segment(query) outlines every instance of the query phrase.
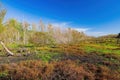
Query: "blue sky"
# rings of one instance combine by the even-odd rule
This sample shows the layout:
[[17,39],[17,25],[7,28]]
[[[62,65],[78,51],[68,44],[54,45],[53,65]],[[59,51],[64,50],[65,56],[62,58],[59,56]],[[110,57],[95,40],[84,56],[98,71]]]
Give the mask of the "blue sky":
[[64,27],[71,27],[77,30],[82,31],[89,35],[98,36],[108,34],[120,33],[120,0],[0,0],[3,4],[7,11],[6,19],[11,18],[15,18],[20,21],[24,20],[23,19],[32,23],[38,23],[40,20],[41,19],[46,23],[51,23],[54,25]]

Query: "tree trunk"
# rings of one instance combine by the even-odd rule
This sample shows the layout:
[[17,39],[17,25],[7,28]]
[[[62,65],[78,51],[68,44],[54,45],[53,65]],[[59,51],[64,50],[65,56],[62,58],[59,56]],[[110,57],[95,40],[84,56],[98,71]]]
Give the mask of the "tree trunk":
[[6,51],[8,55],[9,56],[13,56],[15,54],[11,52],[5,45],[1,40],[0,42],[1,44]]

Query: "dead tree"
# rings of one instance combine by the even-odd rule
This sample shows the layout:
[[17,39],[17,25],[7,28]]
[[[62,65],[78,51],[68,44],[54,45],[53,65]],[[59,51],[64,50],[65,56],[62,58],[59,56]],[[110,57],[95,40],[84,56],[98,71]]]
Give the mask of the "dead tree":
[[1,40],[0,43],[7,53],[8,56],[13,56],[15,54],[11,52],[5,45]]

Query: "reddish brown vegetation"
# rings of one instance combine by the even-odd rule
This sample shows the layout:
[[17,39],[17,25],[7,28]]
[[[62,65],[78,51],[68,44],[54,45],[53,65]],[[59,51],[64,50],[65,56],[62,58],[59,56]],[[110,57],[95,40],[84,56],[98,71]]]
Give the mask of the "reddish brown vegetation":
[[56,48],[51,49],[50,51],[54,51],[57,52],[61,51],[62,54],[57,56],[58,57],[52,57],[59,59],[57,62],[54,62],[54,59],[48,63],[45,63],[39,60],[35,60],[33,56],[29,58],[29,57],[24,60],[26,61],[18,62],[22,60],[21,59],[17,61],[16,62],[11,60],[12,61],[8,64],[0,64],[0,80],[120,80],[120,56],[113,54],[101,54],[96,52],[86,53],[78,46],[76,45],[71,45],[67,46],[63,45],[60,48],[60,46]]
[[[70,45],[66,45],[62,44],[64,45],[59,45],[58,48],[60,49],[57,51],[63,53],[67,55],[72,55],[70,54],[75,55],[81,55],[82,53],[82,56],[85,52],[84,49],[81,48],[83,47],[77,44],[72,45],[68,44]],[[53,48],[53,50],[54,50],[54,49]]]
[[0,65],[0,73],[2,73],[6,72],[6,75],[4,76],[0,76],[0,80],[41,80],[39,79],[46,80],[120,80],[120,73],[116,71],[113,71],[108,68],[104,66],[96,66],[92,64],[77,64],[74,62],[69,60],[67,61],[54,62],[48,63],[44,63],[40,61],[26,61],[18,63],[4,64]]

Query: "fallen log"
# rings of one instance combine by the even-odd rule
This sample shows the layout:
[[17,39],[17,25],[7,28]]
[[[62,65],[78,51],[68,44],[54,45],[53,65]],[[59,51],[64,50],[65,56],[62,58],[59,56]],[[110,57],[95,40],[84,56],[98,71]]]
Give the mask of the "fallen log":
[[7,53],[8,56],[13,56],[15,54],[11,52],[5,45],[1,40],[0,43]]

